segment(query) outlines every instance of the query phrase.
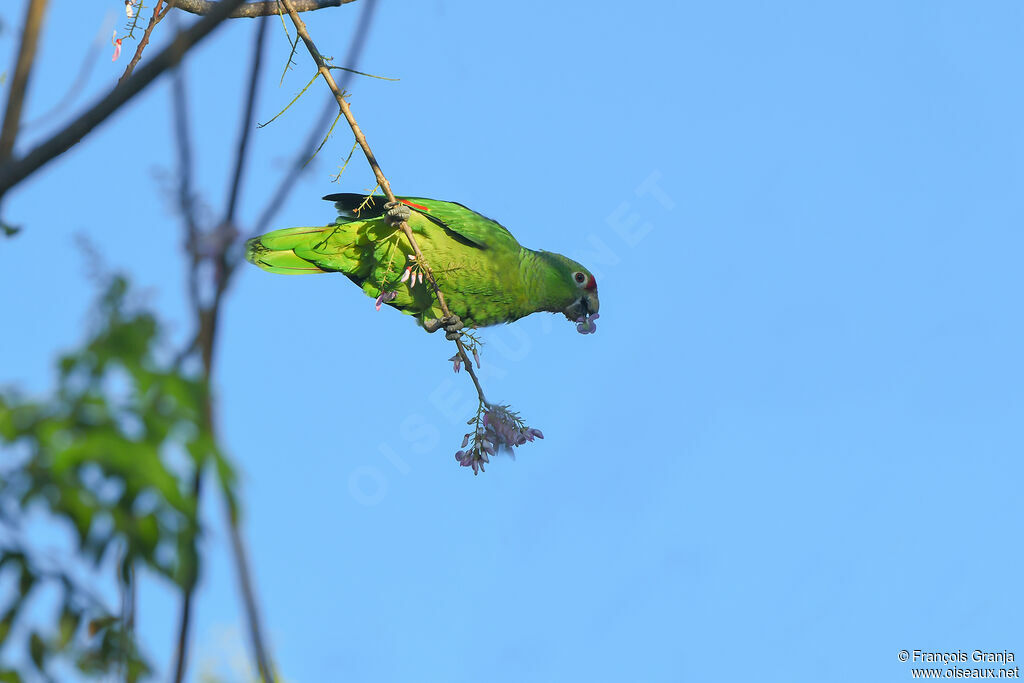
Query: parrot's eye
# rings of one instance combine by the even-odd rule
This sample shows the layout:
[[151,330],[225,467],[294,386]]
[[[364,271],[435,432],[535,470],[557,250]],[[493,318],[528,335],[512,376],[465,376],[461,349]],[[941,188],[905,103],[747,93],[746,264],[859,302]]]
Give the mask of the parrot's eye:
[[580,272],[574,272],[574,278],[577,283],[582,284],[586,281],[586,277],[584,273]]

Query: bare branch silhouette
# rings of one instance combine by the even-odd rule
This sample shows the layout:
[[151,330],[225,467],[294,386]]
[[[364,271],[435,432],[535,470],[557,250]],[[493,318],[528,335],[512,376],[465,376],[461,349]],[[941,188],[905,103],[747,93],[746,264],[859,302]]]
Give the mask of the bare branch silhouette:
[[245,166],[247,148],[251,132],[253,128],[255,103],[258,90],[258,79],[261,72],[263,49],[266,34],[267,22],[261,20],[258,27],[255,42],[253,62],[251,68],[248,99],[240,126],[240,136],[236,158],[235,170],[229,195],[224,222],[233,223],[243,173]]
[[[262,0],[264,1],[247,3],[233,11],[229,18],[253,18],[284,14],[278,0]],[[182,10],[193,14],[204,15],[211,13],[221,3],[213,0],[178,0],[176,7]],[[298,12],[304,12],[340,6],[356,0],[297,0],[293,4]]]
[[144,65],[124,83],[117,86],[108,94],[73,121],[19,159],[0,162],[0,198],[13,187],[34,173],[51,160],[64,153],[125,104],[141,92],[167,69],[180,62],[186,52],[204,38],[237,7],[245,0],[222,0],[212,12],[178,34],[169,46],[162,51],[151,61]]
[[0,164],[6,162],[12,154],[19,127],[29,80],[35,60],[36,49],[46,7],[47,0],[31,0],[26,7],[25,25],[23,29],[15,71],[10,88],[3,123],[0,129]]
[[105,27],[101,27],[90,46],[86,56],[79,60],[80,65],[78,72],[59,101],[46,111],[21,125],[21,131],[36,128],[69,111],[71,105],[82,92],[100,56],[106,48],[109,37]]
[[168,10],[174,6],[176,0],[171,0],[167,6],[163,6],[163,0],[156,0],[151,17],[138,44],[134,54],[118,82],[120,84],[124,83],[131,75],[142,56],[144,49],[148,45],[151,34],[156,25],[166,16]]
[[[199,292],[198,273],[200,256],[195,247],[199,237],[199,230],[195,215],[192,187],[192,149],[187,114],[187,92],[184,86],[182,67],[178,66],[173,76],[173,99],[175,118],[175,133],[178,158],[178,208],[185,226],[186,249],[190,256],[188,283],[189,298],[197,319],[201,318],[202,308]],[[175,672],[173,680],[178,683],[183,680],[187,660],[188,640],[193,595],[197,576],[191,575],[183,588],[181,611],[179,621],[178,637],[175,652]],[[202,488],[202,469],[197,467],[192,479],[192,493],[198,504]],[[196,348],[194,342],[190,348]]]
[[[179,165],[179,207],[184,223],[187,250],[190,254],[189,275],[189,290],[198,329],[196,340],[189,348],[199,351],[206,393],[204,400],[205,421],[211,434],[216,435],[216,420],[211,387],[217,326],[221,304],[226,290],[230,269],[226,256],[232,240],[223,231],[232,229],[233,218],[242,179],[249,135],[252,128],[266,33],[266,22],[261,22],[256,28],[251,78],[240,127],[240,139],[225,217],[221,224],[206,232],[201,232],[195,213],[192,185],[192,149],[187,116],[187,92],[179,69],[175,76],[174,104]],[[261,627],[249,564],[240,530],[237,509],[232,500],[224,496],[224,509],[253,648],[262,681],[274,681],[274,675]],[[187,666],[188,638],[195,581],[194,577],[183,593],[175,660],[175,682],[183,681]],[[200,296],[201,280],[209,274],[201,266],[206,261],[213,262],[214,294],[205,303]],[[198,501],[202,489],[202,471],[197,469],[193,481],[193,492]]]

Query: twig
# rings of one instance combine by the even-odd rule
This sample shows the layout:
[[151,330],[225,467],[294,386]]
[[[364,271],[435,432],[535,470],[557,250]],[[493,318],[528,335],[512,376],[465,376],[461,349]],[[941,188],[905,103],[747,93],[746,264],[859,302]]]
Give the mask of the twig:
[[[192,148],[188,126],[187,109],[187,96],[182,73],[183,67],[179,66],[174,72],[172,81],[175,118],[175,128],[176,148],[178,156],[178,207],[186,228],[186,251],[191,254],[190,269],[196,268],[200,257],[198,250],[199,231],[194,209],[193,193],[191,185],[192,169]],[[201,307],[198,278],[190,277],[188,286],[190,302],[194,313],[198,318]]]
[[4,163],[11,157],[18,132],[27,89],[31,71],[35,61],[35,55],[47,0],[32,0],[27,6],[23,31],[15,71],[10,88],[2,128],[0,128],[0,164]]
[[[227,259],[228,241],[221,242],[215,254],[203,254],[197,244],[200,234],[192,209],[191,184],[191,146],[187,122],[186,94],[181,77],[175,77],[175,106],[181,182],[179,196],[191,260],[189,270],[189,291],[197,322],[197,337],[189,348],[200,352],[206,391],[204,398],[204,421],[215,443],[216,421],[211,389],[217,328],[220,310],[232,269]],[[273,683],[274,675],[261,627],[252,579],[236,513],[229,499],[224,497],[224,510],[255,656],[262,680]],[[242,180],[249,135],[252,128],[261,69],[266,23],[261,22],[256,31],[248,94],[244,108],[235,169],[229,190],[225,216],[222,226],[233,222]],[[188,633],[194,589],[194,580],[187,585],[183,596],[176,654],[175,681],[179,683],[183,680],[187,663]],[[210,257],[214,263],[215,287],[211,299],[204,303],[199,297],[199,283],[205,271],[200,267],[203,259]],[[195,472],[192,484],[197,501],[202,488],[202,468]]]
[[82,93],[90,75],[106,45],[110,37],[105,26],[101,26],[96,38],[92,43],[86,56],[80,59],[79,71],[62,98],[47,111],[24,123],[21,127],[23,131],[35,128],[68,111],[75,100]]
[[[224,496],[224,510],[236,562],[236,568],[247,615],[252,645],[263,681],[272,683],[275,677],[261,629],[261,623],[246,553],[236,514],[228,497]],[[230,192],[224,223],[229,225],[233,223],[245,163],[249,137],[253,127],[267,25],[268,21],[260,21],[255,34],[248,96],[240,126],[241,130],[234,176]],[[216,257],[217,285],[213,302],[209,310],[209,334],[205,337],[208,348],[204,348],[205,373],[208,387],[212,371],[214,335],[223,297],[232,271],[226,255],[230,244],[226,240]],[[208,388],[206,397],[209,415],[211,434],[213,429],[212,400]]]
[[301,97],[315,81],[320,75],[318,71],[313,77],[287,105],[279,112],[266,122],[256,124],[259,129],[267,126],[285,113],[294,103],[298,101]]
[[[137,590],[134,564],[127,559],[123,560],[129,562],[126,580],[122,586],[122,595],[121,618],[125,632],[128,636],[129,642],[135,642],[135,625]],[[138,673],[132,670],[128,664],[128,649],[126,648],[122,653],[119,663],[126,683],[133,683],[138,680]]]
[[130,77],[141,57],[145,48],[149,42],[150,36],[157,23],[158,23],[166,16],[167,10],[174,6],[176,0],[170,0],[169,4],[161,11],[163,0],[156,0],[151,17],[138,44],[135,52],[132,58],[118,82],[119,85],[123,83]]
[[[266,0],[259,2],[252,2],[239,7],[231,13],[230,18],[252,18],[282,14],[277,0]],[[211,14],[220,3],[212,0],[178,0],[177,8],[190,13],[200,15]],[[304,12],[340,6],[356,0],[297,0],[294,4],[297,12]]]
[[[312,40],[304,23],[292,6],[292,0],[280,0],[287,10],[298,34],[302,39],[325,81],[334,95],[342,114],[346,119],[374,174],[379,185],[390,203],[397,201],[388,181],[375,158],[362,131],[351,112],[348,102],[344,99],[342,91],[335,82],[329,68]],[[443,294],[438,286],[432,270],[423,255],[408,224],[404,220],[399,226],[408,240],[445,316],[450,318],[451,314]],[[480,401],[487,404],[482,388],[472,367],[472,363],[461,339],[455,339],[456,345],[477,390]]]
[[[246,605],[246,609],[249,617],[250,635],[262,681],[266,683],[274,683],[275,678],[260,629],[260,622],[254,597],[255,593],[252,583],[251,574],[248,570],[246,563],[237,563],[238,575]],[[225,513],[229,520],[229,533],[235,558],[243,558],[247,556],[237,519],[234,519],[234,512],[229,501],[225,495],[224,499]]]
[[0,197],[51,160],[67,151],[123,105],[137,95],[167,69],[179,62],[187,51],[204,38],[237,7],[245,0],[222,0],[211,13],[177,35],[170,45],[162,51],[151,61],[144,65],[123,84],[116,86],[114,90],[69,124],[21,158],[7,163],[0,162]]
[[256,33],[254,51],[254,60],[251,66],[251,79],[249,85],[249,97],[244,111],[233,179],[229,195],[225,218],[226,223],[233,222],[246,157],[246,153],[254,116],[254,111],[258,88],[258,78],[261,71],[263,49],[268,21],[259,21]]
[[[192,163],[191,145],[188,124],[186,94],[180,64],[173,74],[173,100],[175,116],[175,130],[179,180],[178,193],[178,202],[186,233],[186,249],[190,254],[188,285],[189,299],[197,319],[201,317],[198,270],[200,257],[196,247],[199,231],[195,217],[191,185]],[[188,637],[196,576],[192,574],[184,584],[174,662],[175,670],[173,681],[179,683],[183,680],[187,663]],[[198,466],[193,474],[191,491],[198,504],[202,489],[202,469]]]
[[[316,125],[311,127],[307,138],[294,157],[288,173],[284,176],[256,221],[251,235],[256,236],[266,232],[271,222],[300,176],[306,167],[306,163],[328,126],[336,116],[337,106],[331,101],[327,101]],[[349,51],[344,62],[355,67],[364,48],[371,26],[378,0],[365,0]],[[344,73],[339,87],[344,88],[352,78],[351,74]]]

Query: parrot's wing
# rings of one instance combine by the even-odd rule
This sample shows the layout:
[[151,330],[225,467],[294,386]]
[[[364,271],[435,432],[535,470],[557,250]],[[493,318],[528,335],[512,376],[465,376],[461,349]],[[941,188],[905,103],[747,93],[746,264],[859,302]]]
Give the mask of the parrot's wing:
[[[479,214],[458,203],[415,197],[397,197],[407,206],[434,223],[460,236],[480,248],[504,248],[519,249],[519,244],[511,233],[498,223]],[[326,195],[323,199],[334,202],[339,212],[364,218],[383,216],[386,198],[376,195],[369,199],[364,195],[348,193]],[[356,213],[361,206],[362,210]]]

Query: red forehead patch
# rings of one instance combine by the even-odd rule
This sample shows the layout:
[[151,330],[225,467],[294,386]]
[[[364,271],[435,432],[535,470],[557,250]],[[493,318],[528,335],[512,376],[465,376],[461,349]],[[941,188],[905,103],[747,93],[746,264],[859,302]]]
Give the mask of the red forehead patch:
[[596,278],[593,276],[591,276],[589,282],[586,284],[585,289],[591,290],[592,289],[596,289],[597,285],[596,284]]

